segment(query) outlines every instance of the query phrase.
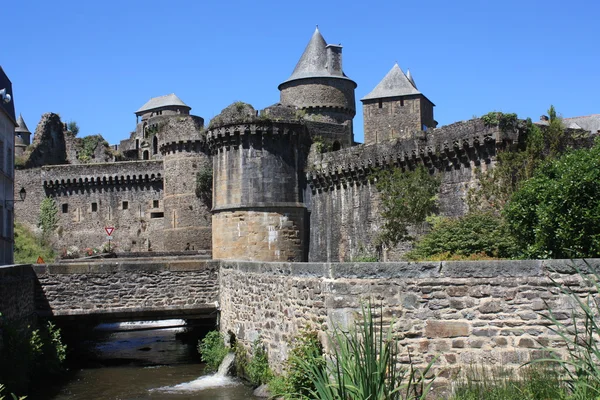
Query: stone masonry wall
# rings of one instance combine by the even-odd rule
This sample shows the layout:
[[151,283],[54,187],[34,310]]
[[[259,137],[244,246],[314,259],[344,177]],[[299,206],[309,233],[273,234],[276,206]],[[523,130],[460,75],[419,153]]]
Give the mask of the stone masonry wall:
[[15,210],[16,220],[36,231],[41,203],[45,197],[52,197],[57,203],[59,222],[54,239],[54,246],[59,252],[73,245],[81,249],[103,246],[107,242],[105,226],[115,226],[114,241],[118,250],[129,251],[137,251],[160,250],[164,249],[162,232],[163,226],[163,161],[148,161],[144,162],[126,162],[101,164],[49,166],[36,169],[17,170],[15,175],[17,191],[23,186],[28,190],[25,202],[15,202]]
[[[235,334],[236,338],[248,347],[259,337],[267,346],[270,364],[279,371],[288,353],[290,341],[305,325],[323,331],[335,326],[348,327],[357,316],[362,304],[370,299],[377,310],[381,306],[385,324],[393,323],[394,334],[400,341],[404,356],[409,351],[414,362],[422,366],[438,355],[435,367],[440,383],[463,367],[473,365],[517,367],[528,361],[543,356],[542,346],[560,347],[560,340],[550,329],[544,315],[548,315],[548,306],[560,322],[569,323],[573,304],[551,281],[550,277],[571,288],[584,297],[591,290],[571,268],[571,260],[542,261],[525,260],[518,261],[399,263],[267,263],[222,261],[220,277],[221,331]],[[587,261],[597,271],[600,266],[600,258]],[[326,335],[321,334],[322,341],[326,344]]]
[[34,274],[29,266],[18,265],[16,266],[0,266],[0,355],[4,346],[1,332],[4,325],[8,325],[17,329],[25,329],[28,325],[32,325],[35,321],[34,286],[35,278]]
[[36,308],[41,315],[51,313],[55,316],[76,315],[118,314],[125,316],[133,314],[177,312],[179,315],[213,307],[218,298],[218,262],[197,260],[180,260],[158,261],[150,259],[142,261],[113,261],[80,263],[37,265],[33,267],[39,283],[36,295]]
[[[310,238],[309,261],[351,261],[363,249],[370,253],[374,252],[374,240],[382,224],[379,196],[371,174],[379,169],[394,166],[410,170],[417,165],[423,165],[432,172],[441,175],[439,194],[440,214],[447,216],[461,216],[467,211],[466,196],[470,188],[478,184],[477,172],[491,168],[495,161],[496,143],[517,140],[517,132],[501,132],[495,127],[486,127],[481,120],[476,119],[455,124],[421,133],[409,139],[398,139],[384,143],[367,144],[324,154],[312,153],[308,163],[307,179],[310,189],[307,194],[310,213]],[[397,248],[386,251],[385,260],[397,260],[409,247],[407,243],[401,243]]]

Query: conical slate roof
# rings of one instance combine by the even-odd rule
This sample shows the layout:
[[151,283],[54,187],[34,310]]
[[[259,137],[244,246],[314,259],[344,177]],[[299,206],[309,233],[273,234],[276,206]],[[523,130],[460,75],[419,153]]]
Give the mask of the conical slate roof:
[[333,77],[351,80],[344,74],[332,74],[327,67],[327,44],[317,27],[296,66],[291,76],[285,81],[283,83],[299,79],[319,77]]
[[15,132],[18,133],[31,133],[28,129],[23,118],[21,114],[20,114],[18,119],[17,121],[17,125],[19,125],[15,128]]
[[185,107],[189,109],[192,108],[188,106],[178,97],[173,93],[171,94],[152,98],[139,109],[135,113],[137,114],[159,108],[173,106],[178,106]]
[[417,89],[412,80],[412,77],[407,77],[396,63],[388,73],[371,92],[361,99],[361,101],[375,99],[390,97],[394,97],[417,94],[422,94]]

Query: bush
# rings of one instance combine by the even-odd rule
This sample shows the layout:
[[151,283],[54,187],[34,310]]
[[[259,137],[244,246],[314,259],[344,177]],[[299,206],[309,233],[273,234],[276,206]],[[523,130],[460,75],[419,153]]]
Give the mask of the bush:
[[523,183],[520,189],[515,192],[505,210],[504,215],[512,232],[520,244],[526,256],[532,258],[575,258],[600,256],[600,140],[592,148],[574,151],[548,163],[536,171],[533,178]]
[[198,343],[198,351],[200,352],[202,361],[206,363],[206,371],[211,372],[217,371],[222,361],[229,352],[229,348],[226,347],[222,336],[219,331],[211,331]]
[[52,249],[43,239],[39,238],[30,230],[25,226],[19,223],[15,223],[14,236],[15,241],[14,246],[14,263],[35,263],[38,257],[42,257],[44,261],[49,262],[54,261],[55,255]]
[[322,400],[342,399],[347,400],[381,399],[392,400],[404,400],[425,399],[433,382],[433,378],[425,379],[435,359],[422,371],[415,370],[411,364],[408,369],[399,368],[400,360],[397,341],[393,338],[392,324],[388,329],[384,329],[382,316],[376,323],[370,305],[363,309],[363,318],[348,333],[335,326],[330,339],[333,344],[332,360],[325,368],[311,360],[302,360],[299,365],[314,384],[315,390],[309,390],[311,398]]
[[268,360],[268,355],[260,339],[255,340],[252,347],[252,356],[246,366],[246,376],[252,385],[257,386],[267,383],[274,377],[269,367]]
[[284,395],[284,398],[288,399],[307,398],[316,388],[311,376],[302,366],[308,362],[313,368],[325,370],[326,364],[323,354],[323,347],[318,337],[318,332],[313,330],[305,329],[293,340],[289,355],[284,368],[286,373],[285,379],[281,377],[282,385],[277,378],[274,383],[269,382],[269,387],[272,393],[276,395]]
[[438,217],[433,220],[432,230],[420,239],[416,244],[414,249],[405,256],[410,260],[425,260],[440,259],[444,260],[459,259],[477,259],[512,258],[518,255],[518,246],[510,234],[507,227],[501,218],[491,213],[471,213],[459,218],[450,218]]

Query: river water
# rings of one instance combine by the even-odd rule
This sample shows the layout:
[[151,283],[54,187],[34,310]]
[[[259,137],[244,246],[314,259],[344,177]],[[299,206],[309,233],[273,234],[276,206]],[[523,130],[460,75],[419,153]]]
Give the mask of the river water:
[[[177,325],[184,321],[171,321],[155,323],[133,323],[105,325],[99,328],[95,337],[87,340],[84,347],[88,352],[77,351],[75,357],[81,358],[74,363],[82,366],[71,368],[71,380],[48,393],[34,393],[29,399],[52,400],[90,400],[94,399],[111,400],[136,400],[140,399],[183,400],[191,399],[202,400],[230,400],[253,399],[252,390],[236,379],[228,376],[203,373],[204,365],[199,362],[194,343],[180,339],[185,328],[178,327],[164,328],[169,325]],[[111,332],[118,328],[120,332]]]

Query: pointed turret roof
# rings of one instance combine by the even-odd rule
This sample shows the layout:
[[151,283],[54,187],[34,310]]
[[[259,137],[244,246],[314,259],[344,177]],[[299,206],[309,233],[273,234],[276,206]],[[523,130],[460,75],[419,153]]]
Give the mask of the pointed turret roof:
[[407,95],[422,94],[416,87],[410,75],[406,76],[397,63],[396,63],[383,79],[380,82],[371,92],[361,99],[361,101],[380,98],[404,96]]
[[21,114],[20,114],[18,119],[17,122],[17,126],[15,129],[15,133],[31,133],[27,127],[23,118]]
[[319,77],[333,77],[351,80],[344,74],[334,74],[328,70],[327,61],[328,61],[327,52],[327,43],[321,34],[317,26],[308,44],[305,49],[292,74],[284,83],[299,79]]
[[152,98],[139,109],[134,113],[138,114],[155,109],[164,107],[175,106],[186,107],[191,110],[191,107],[187,106],[179,97],[173,93],[171,94]]

